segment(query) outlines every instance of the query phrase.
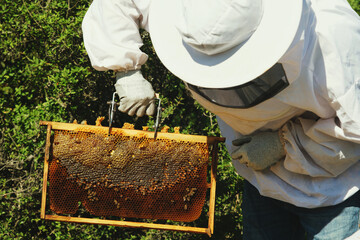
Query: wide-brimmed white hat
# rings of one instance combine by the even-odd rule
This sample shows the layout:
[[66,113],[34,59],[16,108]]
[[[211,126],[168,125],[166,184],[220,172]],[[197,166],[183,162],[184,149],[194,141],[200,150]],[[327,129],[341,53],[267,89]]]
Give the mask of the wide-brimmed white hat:
[[250,81],[261,75],[275,64],[283,55],[290,46],[299,26],[303,4],[303,0],[163,0],[152,0],[149,15],[149,27],[151,39],[156,52],[162,62],[171,72],[184,81],[194,85],[209,88],[226,88],[241,85]]

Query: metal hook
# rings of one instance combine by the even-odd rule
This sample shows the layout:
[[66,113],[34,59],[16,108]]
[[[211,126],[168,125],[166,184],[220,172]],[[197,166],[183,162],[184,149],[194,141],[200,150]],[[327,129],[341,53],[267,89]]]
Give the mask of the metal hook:
[[161,112],[161,100],[158,93],[157,95],[156,93],[156,100],[158,100],[157,113],[155,124],[153,127],[155,128],[154,137],[155,140],[157,136],[157,134],[158,128],[160,124]]
[[113,94],[112,101],[107,103],[110,104],[109,109],[109,128],[108,135],[110,135],[113,121],[114,117],[114,112],[115,114],[116,110],[115,104],[117,107],[120,106],[120,103],[115,102],[115,97],[117,94],[115,91]]

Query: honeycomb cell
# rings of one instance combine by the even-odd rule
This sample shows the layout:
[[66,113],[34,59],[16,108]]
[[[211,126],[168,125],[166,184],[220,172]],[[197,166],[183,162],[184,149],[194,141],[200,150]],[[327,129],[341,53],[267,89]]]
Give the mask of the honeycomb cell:
[[55,130],[52,145],[52,156],[50,160],[49,175],[49,185],[50,209],[59,214],[74,214],[78,209],[80,201],[91,214],[98,216],[113,216],[152,219],[164,219],[187,222],[196,220],[200,216],[205,200],[207,185],[206,179],[209,160],[209,146],[205,143],[201,143],[163,139],[129,136],[115,133],[109,136],[100,131],[85,127],[75,131]]

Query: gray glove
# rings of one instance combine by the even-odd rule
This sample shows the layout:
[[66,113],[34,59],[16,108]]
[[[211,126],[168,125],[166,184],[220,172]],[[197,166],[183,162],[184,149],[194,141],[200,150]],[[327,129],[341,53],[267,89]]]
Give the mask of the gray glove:
[[151,85],[148,81],[144,79],[140,70],[133,70],[125,72],[116,72],[116,83],[115,85],[116,91],[120,98],[120,103],[119,110],[131,116],[136,115],[140,117],[146,115],[154,115],[156,107],[155,104],[155,93]]
[[236,150],[231,153],[231,157],[236,160],[243,164],[245,164],[249,167],[255,170],[263,170],[278,162],[279,160],[283,159],[285,155],[285,151],[283,145],[283,141],[282,137],[278,131],[274,132],[260,132],[260,133],[248,136],[244,136],[232,142],[234,146],[240,146]]

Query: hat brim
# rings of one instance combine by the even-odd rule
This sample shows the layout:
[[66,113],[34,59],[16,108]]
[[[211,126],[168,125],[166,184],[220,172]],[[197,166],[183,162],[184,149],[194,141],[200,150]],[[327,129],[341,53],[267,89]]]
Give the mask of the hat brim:
[[203,87],[212,88],[225,88],[237,86],[253,80],[270,68],[282,57],[293,41],[299,25],[303,3],[303,0],[263,0],[263,4],[264,12],[259,26],[249,39],[240,45],[222,53],[210,56],[196,51],[185,44],[182,40],[181,36],[176,28],[176,20],[181,16],[176,16],[180,11],[180,0],[152,0],[149,11],[149,30],[152,43],[159,58],[166,68],[182,80],[191,84]]

